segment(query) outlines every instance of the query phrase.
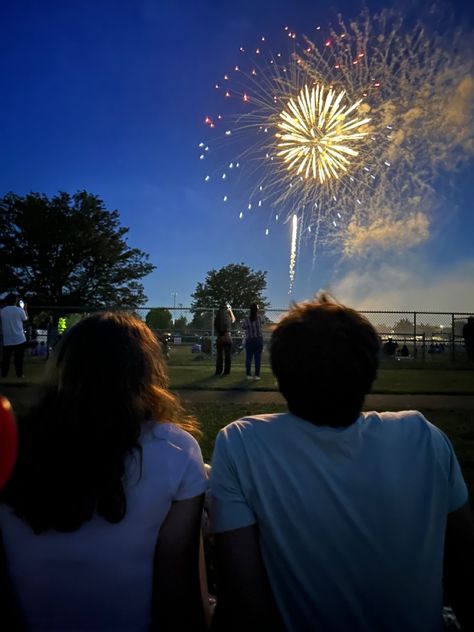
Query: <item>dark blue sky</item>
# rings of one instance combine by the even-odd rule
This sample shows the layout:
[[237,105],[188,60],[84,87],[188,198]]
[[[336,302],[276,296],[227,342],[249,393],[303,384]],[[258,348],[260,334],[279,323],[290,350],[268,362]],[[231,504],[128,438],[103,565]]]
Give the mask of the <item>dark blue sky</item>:
[[[242,261],[254,268],[268,270],[268,295],[275,307],[287,305],[289,231],[285,225],[265,239],[265,220],[257,216],[240,223],[235,212],[227,212],[204,184],[196,148],[203,134],[202,118],[208,110],[214,81],[235,64],[239,45],[252,45],[260,35],[279,34],[286,23],[299,32],[316,23],[327,24],[337,10],[348,16],[357,14],[362,3],[341,1],[332,4],[310,0],[165,1],[161,0],[2,0],[0,7],[0,74],[2,87],[0,129],[0,195],[10,190],[22,194],[32,190],[52,195],[59,190],[73,192],[83,188],[102,197],[109,209],[119,209],[123,224],[130,227],[129,243],[149,252],[157,270],[144,281],[150,304],[172,304],[171,292],[178,292],[177,302],[189,305],[191,292],[210,268]],[[474,227],[472,204],[474,185],[467,169],[457,176],[446,202],[447,221],[436,227],[431,241],[418,251],[427,263],[424,274],[434,277],[473,257],[472,238]],[[310,252],[301,254],[294,297],[303,298],[323,286],[337,284],[338,275],[344,275],[344,267],[325,257],[313,270]],[[448,3],[459,23],[472,21],[472,14],[459,2]],[[369,7],[387,6],[369,1]]]

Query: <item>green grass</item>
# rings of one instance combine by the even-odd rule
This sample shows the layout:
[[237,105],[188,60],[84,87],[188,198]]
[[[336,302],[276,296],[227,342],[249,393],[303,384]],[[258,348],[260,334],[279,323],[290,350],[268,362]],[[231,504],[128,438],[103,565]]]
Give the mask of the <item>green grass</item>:
[[[406,370],[381,368],[377,379],[372,389],[372,393],[380,393],[393,394],[397,393],[418,394],[424,393],[443,394],[474,394],[474,372],[466,370],[444,370],[414,369]],[[197,389],[224,390],[229,389],[276,390],[275,379],[269,368],[263,367],[261,374],[261,382],[247,382],[243,367],[234,366],[230,375],[226,376],[214,376],[213,367],[199,364],[194,367],[184,366],[169,366],[169,372],[171,383],[171,387],[175,389]]]
[[[371,392],[391,394],[399,393],[416,394],[428,393],[451,394],[474,394],[474,376],[473,367],[466,364],[450,364],[445,361],[430,361],[425,363],[401,362],[394,360],[383,360],[378,377]],[[276,384],[269,365],[268,353],[264,351],[260,382],[255,383],[246,381],[244,365],[245,356],[243,352],[233,357],[231,375],[214,377],[214,362],[211,358],[191,353],[189,346],[172,347],[169,365],[169,372],[172,389],[207,389],[214,390],[229,389],[276,390]]]
[[[420,411],[434,424],[446,433],[452,442],[461,466],[470,494],[471,504],[474,508],[474,425],[473,412],[468,410],[463,411],[445,410],[441,411],[424,409]],[[210,462],[214,446],[215,437],[220,429],[235,419],[256,414],[281,412],[286,409],[283,405],[255,404],[212,403],[195,403],[186,408],[196,416],[202,427],[203,435],[200,442],[205,462]]]
[[[275,380],[268,365],[262,367],[260,382],[247,382],[245,375],[243,353],[233,359],[231,375],[227,376],[214,376],[214,362],[197,355],[192,356],[189,347],[183,347],[173,351],[169,365],[171,389],[248,390],[262,390],[267,391],[276,390]],[[474,394],[474,370],[455,368],[417,368],[410,364],[394,362],[383,364],[372,390],[373,393],[388,394],[404,393],[409,394]],[[25,378],[27,383],[37,383],[44,373],[45,361],[37,358],[27,358],[25,365]],[[11,369],[10,377],[0,381],[0,385],[5,384],[19,384]]]
[[[473,364],[467,360],[466,355],[463,351],[458,350],[454,362],[450,352],[439,355],[426,355],[424,360],[420,357],[418,360],[408,359],[382,358],[382,367],[403,370],[419,369],[454,370],[468,370],[473,368]],[[170,351],[169,366],[191,366],[202,365],[211,367],[215,366],[215,359],[203,354],[195,354],[191,353],[191,345],[179,345],[171,347]],[[232,357],[232,365],[243,367],[245,364],[245,352],[243,351]],[[270,361],[268,349],[265,348],[262,355],[262,366],[269,367]]]
[[372,389],[372,393],[409,393],[418,394],[423,393],[458,394],[474,394],[474,372],[470,370],[426,369],[408,369],[406,370],[381,368],[377,378]]

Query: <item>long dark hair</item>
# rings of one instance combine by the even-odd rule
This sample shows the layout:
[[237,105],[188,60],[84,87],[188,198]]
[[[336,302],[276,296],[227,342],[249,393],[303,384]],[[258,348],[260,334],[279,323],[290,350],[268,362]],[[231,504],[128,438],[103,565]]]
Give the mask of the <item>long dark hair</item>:
[[250,306],[249,318],[252,322],[256,320],[257,319],[258,311],[258,307],[256,303],[252,303]]
[[139,438],[142,423],[149,420],[172,422],[195,434],[199,433],[196,420],[185,413],[177,399],[167,390],[168,380],[160,345],[146,324],[130,314],[102,313],[85,318],[66,332],[50,361],[51,365],[38,402],[19,422],[19,457],[13,476],[3,495],[4,501],[38,533],[51,529],[67,532],[76,530],[96,513],[112,523],[121,521],[127,511],[124,487],[125,463],[128,455],[135,454],[140,458]]

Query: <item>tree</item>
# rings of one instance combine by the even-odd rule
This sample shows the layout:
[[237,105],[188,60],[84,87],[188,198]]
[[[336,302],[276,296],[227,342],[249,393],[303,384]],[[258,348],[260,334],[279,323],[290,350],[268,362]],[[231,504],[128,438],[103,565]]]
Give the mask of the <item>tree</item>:
[[199,308],[216,308],[225,303],[229,303],[234,307],[248,308],[251,303],[257,303],[262,310],[270,305],[263,293],[267,286],[266,276],[267,272],[254,270],[242,263],[240,264],[230,264],[218,270],[213,269],[208,272],[204,283],[198,283],[195,292],[191,295],[193,299],[191,308],[194,313],[199,313]]
[[193,313],[193,317],[190,325],[194,333],[195,332],[211,332],[212,328],[212,309],[204,310],[200,310],[196,309]]
[[23,197],[10,193],[0,199],[0,286],[5,291],[17,291],[31,303],[46,305],[77,306],[87,305],[94,306],[119,305],[125,307],[135,307],[146,302],[147,298],[140,280],[154,269],[147,254],[138,249],[129,247],[126,240],[129,229],[121,226],[118,211],[108,211],[100,197],[81,191],[73,195],[61,192],[50,199],[44,194],[31,193]]
[[40,329],[48,329],[52,322],[52,316],[45,311],[41,311],[35,315],[32,319],[32,323],[35,328]]
[[393,329],[393,333],[404,334],[412,334],[414,330],[414,324],[409,319],[405,318],[401,318],[399,321],[394,324]]
[[172,323],[172,314],[168,309],[164,308],[152,308],[147,314],[145,320],[146,324],[153,330],[170,330]]
[[188,325],[187,321],[186,316],[183,315],[175,319],[174,326],[174,330],[176,331],[185,332],[187,329],[187,325]]
[[386,324],[387,323],[378,323],[374,325],[374,326],[376,330],[379,334],[384,334],[391,333],[392,328],[391,326]]
[[417,334],[422,334],[423,332],[426,336],[430,337],[434,334],[439,334],[440,332],[440,328],[438,325],[434,325],[429,323],[423,324],[425,323],[417,323]]

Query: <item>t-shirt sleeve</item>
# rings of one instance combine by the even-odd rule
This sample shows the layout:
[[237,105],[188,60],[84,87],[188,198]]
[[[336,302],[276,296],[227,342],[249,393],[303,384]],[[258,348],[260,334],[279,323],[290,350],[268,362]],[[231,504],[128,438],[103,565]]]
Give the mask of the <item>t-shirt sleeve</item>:
[[180,447],[187,452],[187,458],[180,484],[174,496],[174,500],[178,501],[192,498],[205,492],[207,485],[207,477],[201,451],[198,442],[191,436],[187,434],[184,444]]
[[451,465],[449,483],[449,491],[450,489],[448,511],[451,512],[455,511],[464,505],[468,499],[468,492],[466,484],[463,478],[458,460],[452,448],[451,449]]
[[438,454],[438,458],[446,472],[448,479],[448,512],[450,513],[462,507],[468,501],[468,492],[466,484],[463,477],[459,463],[450,440],[441,430],[435,427],[436,441],[436,447]]
[[211,503],[211,532],[222,532],[250,526],[257,522],[254,514],[243,494],[236,465],[230,454],[230,447],[231,435],[224,429],[217,437],[212,462],[212,468],[210,480]]

